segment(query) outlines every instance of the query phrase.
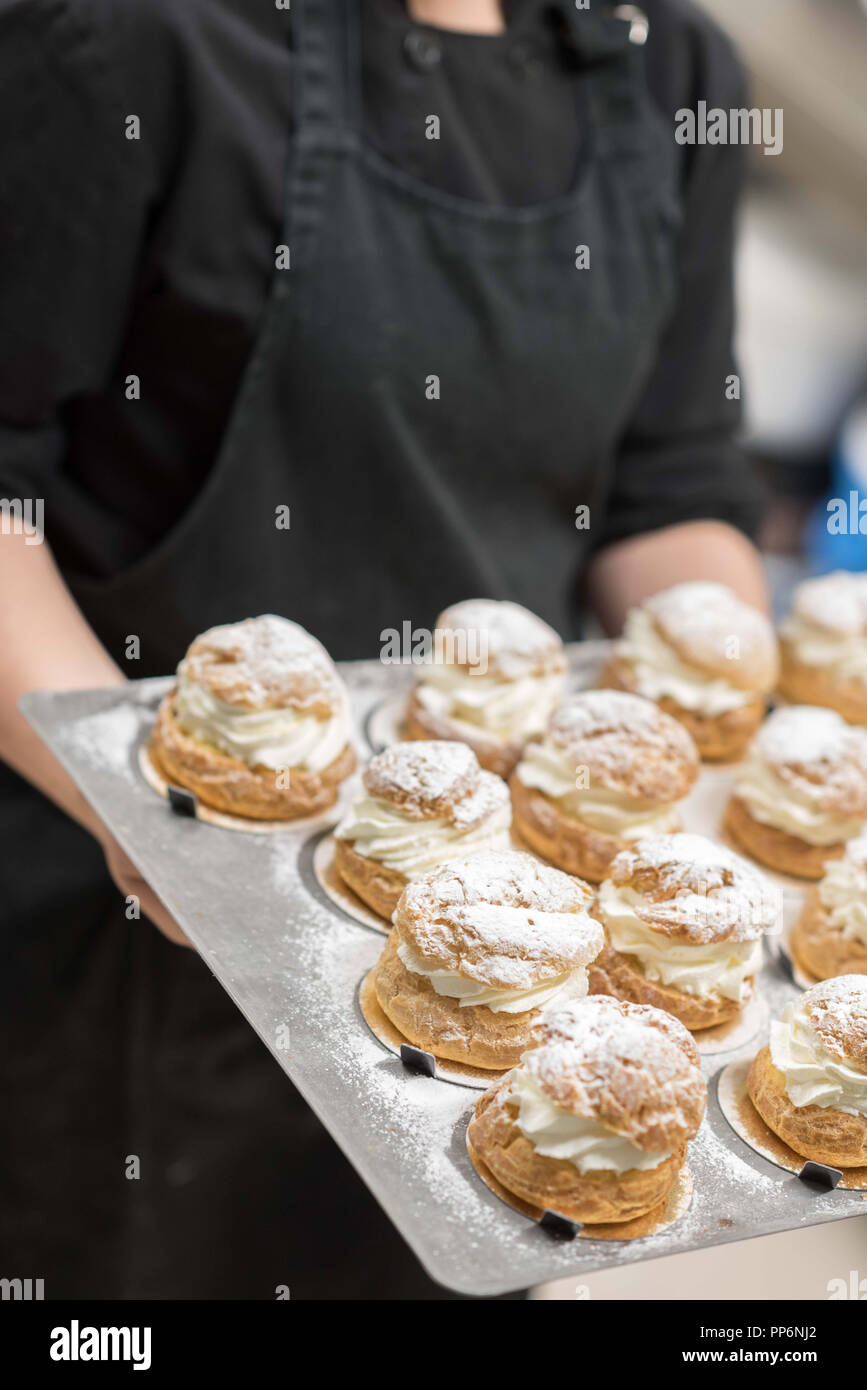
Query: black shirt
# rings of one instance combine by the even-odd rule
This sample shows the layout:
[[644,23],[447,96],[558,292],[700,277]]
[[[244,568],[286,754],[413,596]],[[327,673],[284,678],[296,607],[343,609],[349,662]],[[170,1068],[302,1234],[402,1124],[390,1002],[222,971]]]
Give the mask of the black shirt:
[[[292,13],[256,0],[0,0],[0,497],[44,497],[47,535],[63,568],[91,577],[112,576],[148,551],[190,505],[212,465],[263,310],[280,235],[284,178],[293,138]],[[415,26],[399,0],[361,0],[365,136],[394,162],[448,191],[494,203],[527,204],[554,197],[570,186],[582,139],[575,103],[582,70],[565,40],[557,4],[512,0],[503,36],[451,34]],[[717,517],[751,530],[759,510],[755,479],[733,440],[738,408],[724,395],[731,371],[733,213],[744,162],[739,147],[706,146],[680,149],[685,220],[678,253],[679,295],[645,390],[620,449],[608,513],[596,544],[695,517]],[[744,103],[741,71],[725,38],[682,0],[648,0],[647,76],[652,96],[667,116],[699,99],[726,108]],[[428,114],[441,117],[440,140],[424,138]]]

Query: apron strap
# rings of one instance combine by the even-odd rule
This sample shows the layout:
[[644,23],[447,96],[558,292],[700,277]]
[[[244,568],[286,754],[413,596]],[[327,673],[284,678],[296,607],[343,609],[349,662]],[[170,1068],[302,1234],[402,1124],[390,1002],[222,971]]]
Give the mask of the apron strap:
[[[292,11],[297,59],[297,85],[294,98],[296,128],[292,139],[287,172],[285,226],[291,227],[290,254],[303,263],[311,253],[319,236],[330,172],[335,157],[339,158],[359,144],[361,118],[359,33],[356,0],[296,0]],[[290,276],[279,278],[277,294],[281,297],[289,292]]]
[[336,143],[351,143],[360,130],[361,110],[361,61],[358,4],[356,0],[296,0],[294,31],[297,37],[299,91],[296,101],[297,139],[303,144],[314,145],[325,141],[333,148]]
[[640,153],[647,144],[648,93],[645,78],[644,45],[649,32],[649,20],[637,5],[612,3],[588,9],[577,9],[572,0],[565,0],[562,7],[569,41],[581,61],[588,83],[589,112],[593,125],[594,145],[601,154]]
[[590,8],[580,8],[571,0],[563,0],[560,6],[573,46],[585,62],[592,63],[621,55],[630,48],[642,47],[649,32],[649,19],[637,5],[614,3],[601,4],[596,0]]

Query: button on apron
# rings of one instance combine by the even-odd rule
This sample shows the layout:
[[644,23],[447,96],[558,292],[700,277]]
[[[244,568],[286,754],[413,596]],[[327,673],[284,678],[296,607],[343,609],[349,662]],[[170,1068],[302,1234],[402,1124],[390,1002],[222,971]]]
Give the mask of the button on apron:
[[442,57],[442,49],[435,37],[420,30],[412,30],[407,33],[404,42],[404,51],[410,65],[422,72],[429,72],[440,64]]

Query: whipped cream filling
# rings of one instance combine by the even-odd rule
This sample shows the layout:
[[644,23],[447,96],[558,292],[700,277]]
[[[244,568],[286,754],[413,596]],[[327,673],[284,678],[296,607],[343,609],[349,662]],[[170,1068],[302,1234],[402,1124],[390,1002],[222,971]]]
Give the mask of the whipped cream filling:
[[517,769],[517,776],[524,785],[538,790],[555,802],[563,813],[589,827],[630,843],[650,833],[667,833],[680,829],[680,818],[675,806],[669,803],[655,803],[631,797],[626,793],[598,786],[581,789],[576,787],[576,770],[561,751],[543,742],[528,743]]
[[683,708],[711,717],[745,706],[755,699],[755,693],[739,689],[721,677],[710,677],[682,660],[658,632],[649,614],[637,607],[628,613],[617,654],[627,661],[633,671],[638,693],[656,701],[667,696]]
[[780,1020],[771,1023],[770,1050],[773,1064],[783,1075],[788,1096],[797,1108],[815,1105],[867,1117],[867,1073],[859,1070],[852,1064],[834,1057],[825,1046],[813,1028],[800,1000],[794,1000],[785,1006]]
[[580,967],[553,977],[549,976],[531,987],[522,989],[509,989],[491,986],[469,978],[456,971],[429,968],[423,959],[405,943],[401,942],[397,949],[398,956],[408,971],[428,979],[437,994],[459,1000],[461,1007],[483,1005],[495,1012],[516,1013],[546,1008],[556,1000],[558,1005],[586,996],[588,988],[587,968]]
[[753,756],[748,761],[736,784],[735,793],[744,803],[755,820],[794,835],[812,845],[827,846],[856,837],[864,828],[864,818],[842,818],[816,804],[824,789],[817,785],[815,801],[802,791],[785,782],[759,756]]
[[180,676],[174,702],[175,719],[188,736],[212,745],[252,766],[261,766],[274,770],[297,768],[314,773],[320,772],[336,759],[350,741],[350,721],[347,707],[324,719],[290,708],[254,710],[240,709],[217,699],[204,686]]
[[647,978],[700,998],[721,997],[742,1003],[747,995],[747,981],[756,975],[762,964],[761,940],[693,944],[673,939],[658,931],[654,931],[637,915],[636,908],[644,899],[633,889],[617,886],[608,879],[600,888],[598,903],[614,951],[638,958]]
[[411,819],[384,800],[365,794],[357,799],[335,830],[335,837],[353,841],[354,851],[412,879],[446,861],[487,849],[500,850],[510,848],[511,807],[507,798],[493,813],[469,828],[458,827],[449,818]]
[[821,627],[798,615],[792,615],[784,621],[780,629],[781,635],[791,646],[794,657],[802,664],[822,668],[840,682],[855,682],[867,686],[867,637],[860,634],[835,633]]
[[522,741],[542,731],[561,696],[565,681],[564,673],[535,676],[525,676],[510,680],[491,674],[473,674],[443,663],[434,663],[427,669],[417,688],[418,698],[431,714],[464,722],[483,729],[506,741]]
[[823,878],[818,886],[819,899],[826,911],[828,926],[835,930],[839,930],[845,938],[855,940],[867,947],[867,864],[855,860],[847,853],[841,858],[828,864]]
[[511,1074],[509,1099],[519,1107],[515,1124],[540,1155],[571,1162],[581,1174],[603,1171],[619,1174],[632,1170],[651,1170],[669,1157],[668,1153],[654,1153],[643,1150],[626,1137],[617,1134],[595,1119],[576,1116],[555,1104],[543,1091],[536,1080],[519,1066]]

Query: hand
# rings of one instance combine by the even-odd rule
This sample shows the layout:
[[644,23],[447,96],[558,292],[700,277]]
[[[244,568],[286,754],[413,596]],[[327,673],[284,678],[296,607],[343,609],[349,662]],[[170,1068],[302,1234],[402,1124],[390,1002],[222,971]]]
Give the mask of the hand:
[[104,851],[108,870],[115,884],[125,897],[133,896],[138,899],[141,910],[168,939],[177,944],[190,947],[191,943],[173,918],[114,838],[106,832],[100,838]]
[[141,908],[164,935],[177,944],[190,945],[183,932],[108,831],[64,769],[19,712],[17,702],[21,695],[32,690],[69,690],[124,686],[125,677],[91,630],[60,575],[47,543],[31,546],[27,535],[0,531],[0,667],[0,756],[98,840],[104,851],[109,872],[123,895],[137,897]]
[[766,613],[771,610],[763,563],[758,551],[745,536],[726,523],[710,520],[698,520],[673,525],[616,542],[600,550],[591,563],[587,578],[590,603],[609,635],[619,635],[628,610],[654,593],[687,580],[715,581],[727,585],[745,602]]

